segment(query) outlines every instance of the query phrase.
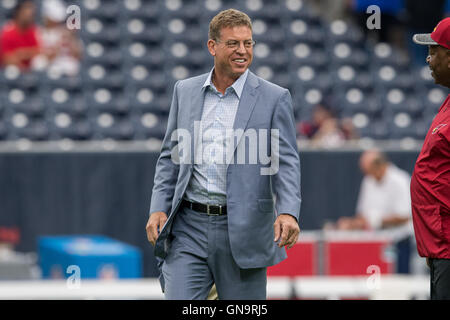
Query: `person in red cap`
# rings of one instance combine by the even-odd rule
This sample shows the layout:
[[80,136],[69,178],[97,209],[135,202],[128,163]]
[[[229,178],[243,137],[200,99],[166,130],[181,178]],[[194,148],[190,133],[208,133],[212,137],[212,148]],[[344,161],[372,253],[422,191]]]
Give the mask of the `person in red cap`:
[[[426,136],[422,149],[416,162],[411,181],[411,199],[413,222],[418,252],[420,256],[427,258],[427,263],[430,268],[430,291],[432,300],[450,299],[450,94],[446,99],[436,115]],[[429,53],[426,60],[432,72],[432,76],[437,84],[450,88],[450,17],[439,22],[432,34],[417,34],[413,36],[413,41],[418,44],[429,46]]]

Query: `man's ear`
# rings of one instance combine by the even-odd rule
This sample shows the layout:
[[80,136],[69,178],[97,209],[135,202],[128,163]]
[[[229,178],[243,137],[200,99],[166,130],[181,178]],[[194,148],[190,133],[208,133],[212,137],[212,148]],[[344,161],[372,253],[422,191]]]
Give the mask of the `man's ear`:
[[215,41],[211,39],[209,39],[207,43],[208,49],[208,50],[212,56],[215,56],[216,55],[215,46]]

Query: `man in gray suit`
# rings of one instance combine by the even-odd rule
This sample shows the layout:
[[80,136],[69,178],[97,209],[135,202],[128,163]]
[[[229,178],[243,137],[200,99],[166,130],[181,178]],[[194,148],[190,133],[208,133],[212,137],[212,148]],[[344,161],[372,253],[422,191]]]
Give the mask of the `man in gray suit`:
[[214,67],[210,73],[180,81],[175,84],[167,130],[157,163],[151,200],[150,215],[146,228],[148,240],[153,244],[161,272],[160,280],[166,299],[206,299],[211,286],[215,283],[219,299],[266,299],[267,267],[278,263],[287,257],[284,246],[291,247],[296,243],[300,231],[298,222],[301,202],[300,189],[300,162],[296,142],[295,123],[290,92],[258,77],[248,70],[253,56],[252,26],[250,18],[245,13],[232,9],[221,12],[210,21],[208,49],[214,59]]

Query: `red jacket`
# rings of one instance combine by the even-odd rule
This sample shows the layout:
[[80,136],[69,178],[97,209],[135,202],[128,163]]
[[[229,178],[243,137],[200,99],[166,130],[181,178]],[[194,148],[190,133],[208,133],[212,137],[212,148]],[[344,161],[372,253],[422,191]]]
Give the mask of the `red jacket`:
[[411,200],[413,221],[418,252],[420,256],[425,257],[450,259],[450,94],[439,110],[426,136],[422,149],[416,162],[411,182]]
[[[13,52],[18,49],[23,48],[40,48],[38,31],[37,27],[33,25],[24,31],[20,30],[14,22],[8,22],[1,31],[0,38],[0,52],[2,56]],[[31,60],[26,60],[23,66],[27,70],[30,66]]]

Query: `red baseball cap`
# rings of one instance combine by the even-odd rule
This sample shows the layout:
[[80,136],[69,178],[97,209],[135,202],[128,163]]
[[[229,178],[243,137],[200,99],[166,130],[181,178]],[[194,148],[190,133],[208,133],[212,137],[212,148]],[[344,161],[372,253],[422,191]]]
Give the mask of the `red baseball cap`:
[[431,34],[415,34],[413,37],[413,41],[418,44],[423,45],[439,45],[448,49],[450,49],[450,16],[440,21],[437,25],[434,30]]

